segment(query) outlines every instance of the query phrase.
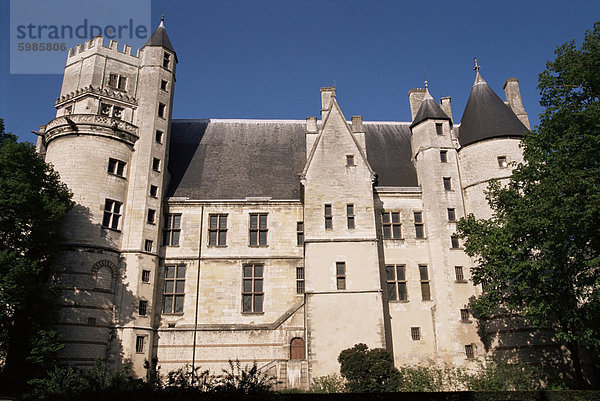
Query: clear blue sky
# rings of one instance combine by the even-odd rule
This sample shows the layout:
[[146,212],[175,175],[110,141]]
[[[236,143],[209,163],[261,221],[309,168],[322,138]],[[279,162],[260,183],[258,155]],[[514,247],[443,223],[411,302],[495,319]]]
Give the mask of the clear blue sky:
[[[507,77],[519,77],[525,107],[533,124],[537,124],[540,111],[537,78],[557,46],[574,38],[580,44],[585,33],[600,16],[600,1],[447,1],[320,0],[300,1],[270,0],[226,0],[170,1],[152,0],[152,29],[159,23],[161,11],[165,13],[165,26],[179,58],[173,114],[173,118],[252,118],[301,119],[318,115],[320,108],[319,88],[336,83],[339,102],[347,118],[359,113],[365,120],[408,121],[410,117],[407,94],[410,88],[422,87],[425,69],[433,97],[451,96],[454,120],[460,120],[474,78],[473,57],[478,57],[482,75],[494,90],[504,99],[502,85]],[[9,1],[2,0],[0,12],[0,117],[4,118],[7,131],[17,133],[22,140],[36,141],[30,131],[54,118],[54,101],[59,94],[62,75],[10,75],[8,53]]]

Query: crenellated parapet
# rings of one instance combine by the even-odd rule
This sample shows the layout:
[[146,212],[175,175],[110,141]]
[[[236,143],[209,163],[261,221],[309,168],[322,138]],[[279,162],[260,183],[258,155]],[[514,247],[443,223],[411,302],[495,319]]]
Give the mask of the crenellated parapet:
[[108,46],[104,45],[104,36],[97,36],[92,39],[86,41],[82,44],[75,45],[75,48],[68,48],[68,57],[69,59],[77,55],[85,52],[92,49],[96,50],[101,49],[111,50],[133,58],[139,58],[140,49],[138,49],[135,55],[130,54],[132,49],[130,45],[126,44],[123,45],[122,50],[118,49],[119,42],[111,39]]

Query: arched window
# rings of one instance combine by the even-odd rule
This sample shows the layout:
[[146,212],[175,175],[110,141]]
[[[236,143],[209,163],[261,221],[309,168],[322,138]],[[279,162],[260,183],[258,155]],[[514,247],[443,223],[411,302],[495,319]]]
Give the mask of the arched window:
[[305,343],[303,339],[301,338],[296,337],[291,340],[290,347],[290,359],[294,360],[301,360],[305,359]]
[[114,285],[114,280],[116,276],[117,269],[115,265],[107,260],[103,260],[98,262],[93,266],[92,270],[92,274],[95,282],[94,287],[99,290],[112,292]]

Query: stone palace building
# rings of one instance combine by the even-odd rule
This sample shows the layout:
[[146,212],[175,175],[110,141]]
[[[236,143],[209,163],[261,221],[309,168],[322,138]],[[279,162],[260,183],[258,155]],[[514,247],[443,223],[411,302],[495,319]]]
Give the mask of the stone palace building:
[[520,333],[507,331],[510,341],[483,343],[467,305],[481,290],[470,281],[471,261],[455,234],[456,221],[470,212],[481,218],[491,215],[484,193],[490,179],[508,179],[515,162],[521,162],[520,137],[530,127],[515,77],[505,80],[506,102],[500,99],[477,72],[460,124],[454,120],[449,96],[436,103],[426,88],[409,90],[412,122],[363,121],[361,116],[345,118],[333,87],[321,88],[321,115],[304,120],[237,120],[203,119],[177,120],[171,118],[177,56],[162,23],[135,56],[128,47],[97,37],[69,50],[60,97],[56,101],[56,118],[39,130],[38,149],[72,191],[76,205],[65,221],[64,256],[54,275],[65,286],[60,328],[65,345],[60,358],[74,366],[90,366],[100,357],[116,367],[128,362],[136,374],[143,377],[145,361],[157,360],[163,373],[190,364],[218,372],[231,360],[257,365],[291,387],[306,387],[312,378],[339,372],[338,353],[358,343],[390,349],[396,365],[440,363],[469,366],[492,353],[509,353],[521,346]]

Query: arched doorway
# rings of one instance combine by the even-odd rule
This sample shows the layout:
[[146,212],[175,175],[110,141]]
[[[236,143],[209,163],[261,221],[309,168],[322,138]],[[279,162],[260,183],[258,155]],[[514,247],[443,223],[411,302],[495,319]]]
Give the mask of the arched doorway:
[[293,360],[304,360],[305,358],[305,343],[303,339],[298,337],[291,339],[290,346],[290,359]]

